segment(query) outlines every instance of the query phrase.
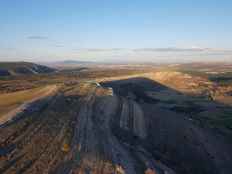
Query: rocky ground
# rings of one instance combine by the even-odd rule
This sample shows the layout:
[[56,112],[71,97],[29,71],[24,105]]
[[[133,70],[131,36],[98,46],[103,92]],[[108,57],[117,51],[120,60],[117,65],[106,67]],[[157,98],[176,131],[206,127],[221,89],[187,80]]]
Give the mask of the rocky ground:
[[230,174],[232,170],[231,161],[232,161],[231,136],[229,129],[222,127],[212,128],[211,124],[202,124],[203,113],[212,113],[212,108],[224,108],[230,109],[230,107],[216,101],[189,95],[185,90],[176,90],[175,88],[179,83],[173,84],[171,79],[159,80],[160,74],[147,74],[142,77],[128,77],[122,80],[110,79],[98,80],[100,84],[94,81],[85,81],[81,82],[75,81],[64,83],[54,95],[41,99],[26,109],[12,121],[1,125],[0,130],[0,173],[12,174],[17,173],[49,173],[106,174],[173,174],[177,173],[184,174]]

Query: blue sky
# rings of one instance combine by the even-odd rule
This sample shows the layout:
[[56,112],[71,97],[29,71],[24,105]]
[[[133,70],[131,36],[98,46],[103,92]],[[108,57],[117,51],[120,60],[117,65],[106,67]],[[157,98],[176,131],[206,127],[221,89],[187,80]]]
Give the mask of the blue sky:
[[[5,61],[10,60],[52,61],[65,59],[88,60],[132,60],[163,61],[172,59],[186,60],[200,60],[203,58],[209,60],[228,60],[232,59],[231,53],[232,47],[232,1],[228,0],[139,0],[16,0],[12,1],[0,0],[0,60]],[[134,50],[144,48],[177,48],[183,51],[166,50],[168,49],[148,51],[145,49],[139,52]],[[202,48],[213,48],[206,51],[202,51]]]

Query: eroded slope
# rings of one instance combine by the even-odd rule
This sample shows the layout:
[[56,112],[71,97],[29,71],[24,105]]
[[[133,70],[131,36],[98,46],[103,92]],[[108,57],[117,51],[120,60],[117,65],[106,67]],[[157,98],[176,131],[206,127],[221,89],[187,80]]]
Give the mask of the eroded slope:
[[232,171],[230,163],[232,159],[231,142],[223,135],[207,126],[203,127],[197,118],[201,113],[209,110],[214,107],[223,105],[213,102],[194,98],[147,78],[134,78],[130,79],[102,83],[103,87],[94,81],[78,82],[73,81],[65,83],[52,97],[45,98],[35,103],[32,108],[23,112],[18,119],[0,128],[0,173],[43,173],[112,174],[164,174],[181,173],[199,174],[203,173],[218,174],[228,174]]

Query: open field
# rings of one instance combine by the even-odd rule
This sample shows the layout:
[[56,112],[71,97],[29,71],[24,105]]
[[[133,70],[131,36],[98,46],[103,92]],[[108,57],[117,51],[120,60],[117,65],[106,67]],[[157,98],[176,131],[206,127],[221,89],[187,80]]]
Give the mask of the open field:
[[24,110],[29,104],[35,102],[35,101],[43,98],[46,97],[56,90],[58,88],[54,85],[50,85],[52,86],[47,86],[33,89],[16,92],[4,94],[1,94],[0,99],[0,125],[10,120],[11,119],[20,112]]
[[[48,75],[33,75],[2,78],[0,82],[0,106],[2,114],[10,111],[15,112],[14,108],[19,108],[25,104],[30,103],[29,109],[20,109],[20,114],[14,119],[0,127],[0,173],[12,174],[17,173],[77,173],[110,174],[114,173],[121,174],[145,174],[149,173],[162,174],[204,174],[230,174],[232,170],[231,162],[232,158],[232,83],[223,84],[211,79],[214,74],[202,73],[202,69],[209,69],[208,65],[196,65],[201,68],[194,69],[195,65],[177,65],[181,67],[166,65],[161,67],[127,68],[120,69],[116,66],[111,68],[97,67],[64,70]],[[225,66],[213,66],[215,71],[225,71]],[[25,87],[17,82],[24,80]]]

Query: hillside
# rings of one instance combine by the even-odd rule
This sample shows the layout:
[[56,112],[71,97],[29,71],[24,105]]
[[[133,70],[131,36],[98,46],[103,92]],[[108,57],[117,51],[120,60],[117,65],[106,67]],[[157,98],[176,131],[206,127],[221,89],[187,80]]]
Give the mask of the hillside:
[[47,66],[40,65],[28,62],[0,62],[0,76],[4,76],[19,75],[26,75],[38,74],[51,73],[55,71],[55,69],[47,67]]

